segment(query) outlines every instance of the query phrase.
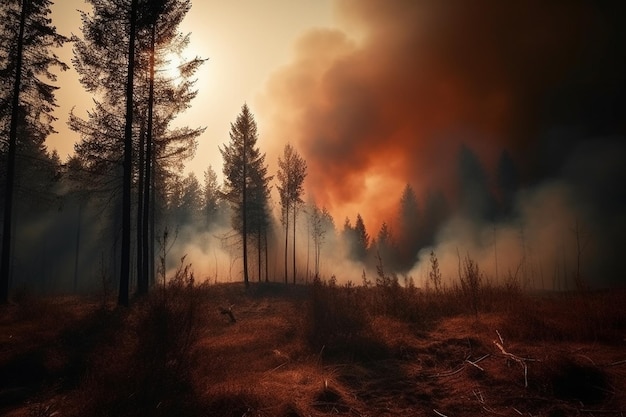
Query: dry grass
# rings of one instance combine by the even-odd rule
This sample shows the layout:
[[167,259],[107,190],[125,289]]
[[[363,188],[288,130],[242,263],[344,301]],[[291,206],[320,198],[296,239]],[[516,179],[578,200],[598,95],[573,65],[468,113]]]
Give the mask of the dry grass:
[[[616,415],[626,410],[626,321],[623,309],[625,292],[529,295],[503,288],[480,286],[471,301],[460,287],[430,292],[398,286],[391,278],[368,288],[320,283],[311,286],[253,285],[246,291],[242,285],[193,286],[188,277],[137,302],[129,309],[102,308],[95,300],[27,298],[0,311],[0,414],[14,416],[170,416],[225,416],[436,415],[435,411],[448,416],[515,415],[569,416]],[[237,320],[234,324],[219,309],[231,306]]]

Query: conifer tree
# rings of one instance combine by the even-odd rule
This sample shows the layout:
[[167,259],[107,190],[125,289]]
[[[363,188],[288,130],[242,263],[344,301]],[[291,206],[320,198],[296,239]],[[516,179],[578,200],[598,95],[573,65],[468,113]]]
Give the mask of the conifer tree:
[[[71,113],[69,125],[82,136],[76,147],[76,153],[84,167],[93,173],[95,188],[106,187],[114,196],[122,189],[122,261],[120,280],[120,304],[127,304],[127,277],[130,271],[130,207],[133,185],[137,185],[136,201],[142,201],[137,217],[138,223],[138,292],[147,292],[149,266],[154,240],[148,237],[154,221],[155,184],[167,184],[168,170],[180,171],[183,161],[193,155],[196,145],[195,139],[204,129],[171,128],[170,123],[178,114],[186,109],[196,94],[191,78],[203,60],[196,58],[180,66],[180,79],[171,79],[161,69],[168,65],[166,54],[179,52],[188,44],[189,38],[180,34],[177,28],[190,7],[190,0],[88,0],[94,8],[91,13],[81,12],[83,40],[74,36],[74,64],[84,88],[95,95],[94,106],[85,120]],[[119,48],[121,38],[126,40],[128,48]],[[123,178],[120,182],[120,165]],[[122,102],[118,97],[128,97]]]
[[18,146],[18,132],[25,132],[43,139],[53,132],[52,123],[55,119],[52,113],[56,106],[55,91],[57,87],[52,84],[57,79],[50,70],[53,66],[64,70],[68,68],[53,52],[53,48],[61,46],[67,39],[57,33],[49,18],[52,2],[48,0],[4,0],[0,6],[0,129],[2,147],[6,150],[6,180],[4,192],[4,201],[2,249],[0,264],[0,302],[8,303],[13,221],[12,217],[16,171],[16,157]]
[[243,270],[244,282],[247,288],[249,284],[248,255],[248,235],[252,232],[253,216],[261,200],[260,196],[265,193],[261,184],[268,182],[265,163],[265,154],[261,154],[257,144],[258,137],[256,121],[248,106],[244,104],[235,122],[231,123],[230,136],[230,142],[226,145],[219,148],[224,160],[223,171],[224,177],[223,198],[230,203],[232,211],[232,227],[242,238]]
[[303,184],[307,174],[307,166],[305,161],[299,154],[290,144],[286,144],[284,148],[282,157],[279,157],[278,162],[279,169],[277,175],[279,183],[277,188],[279,192],[281,207],[281,220],[285,228],[285,282],[287,282],[287,253],[288,247],[289,215],[291,209],[293,228],[293,282],[295,285],[296,279],[296,229],[297,213],[299,208],[304,202],[302,198],[304,191]]

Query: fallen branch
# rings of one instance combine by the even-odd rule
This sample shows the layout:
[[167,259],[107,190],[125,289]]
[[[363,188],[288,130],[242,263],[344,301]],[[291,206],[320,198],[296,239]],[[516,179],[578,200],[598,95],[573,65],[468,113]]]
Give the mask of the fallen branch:
[[435,409],[433,409],[433,412],[436,412],[434,413],[441,417],[447,417],[447,416],[441,413]]
[[618,361],[605,365],[607,367],[616,366],[624,364],[626,364],[626,360],[622,360]]
[[524,371],[525,384],[525,388],[528,388],[528,368],[526,362],[529,361],[534,361],[534,359],[520,357],[506,351],[503,345],[503,339],[498,331],[496,329],[500,342],[494,339],[493,343],[498,347],[502,354],[508,358],[517,362],[523,367]]
[[489,354],[487,354],[482,357],[476,360],[477,361],[472,361],[468,359],[467,358],[465,362],[466,362],[480,370],[484,372],[484,369],[478,365],[479,362],[483,360],[489,356]]

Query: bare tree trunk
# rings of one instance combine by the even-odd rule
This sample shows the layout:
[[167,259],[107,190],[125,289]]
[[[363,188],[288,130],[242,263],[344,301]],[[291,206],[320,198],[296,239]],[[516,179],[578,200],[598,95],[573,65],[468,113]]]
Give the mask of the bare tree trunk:
[[79,201],[77,223],[76,231],[75,246],[74,274],[73,291],[76,295],[78,287],[78,275],[79,261],[80,241],[81,231],[82,215],[83,203],[80,199]]
[[[142,237],[140,252],[143,254],[141,258],[143,275],[139,276],[138,287],[138,294],[146,294],[149,289],[150,279],[149,275],[150,263],[150,248],[151,244],[150,239],[149,232],[151,205],[151,174],[153,163],[152,147],[153,139],[153,120],[155,63],[154,56],[155,52],[156,22],[152,25],[151,32],[150,55],[148,111],[147,131],[145,157],[145,168],[143,168],[145,177],[145,185],[143,190],[143,195],[140,194],[140,199],[143,198],[141,223],[138,224],[138,229]],[[142,176],[140,173],[140,180]]]
[[268,245],[267,232],[267,228],[265,228],[264,232],[265,252],[265,282],[268,283],[268,274],[269,270],[268,263]]
[[261,262],[262,264],[261,255],[261,246],[262,242],[261,237],[261,227],[259,224],[257,232],[257,250],[258,270],[258,282],[261,282]]
[[140,128],[138,153],[139,157],[138,164],[138,187],[137,192],[138,196],[137,201],[137,226],[136,230],[137,254],[137,261],[136,265],[137,269],[138,294],[142,294],[142,283],[144,278],[145,272],[143,269],[144,263],[143,261],[144,253],[143,249],[144,243],[141,225],[143,224],[144,208],[144,203],[143,196],[145,185],[144,181],[145,179],[145,163],[144,159],[145,133],[144,122],[142,116],[141,126]]
[[118,304],[128,306],[129,302],[130,249],[131,221],[131,196],[132,174],[132,133],[133,111],[134,74],[136,23],[136,19],[138,4],[138,0],[132,0],[131,4],[127,76],[126,93],[126,114],[124,144],[123,177],[122,208],[122,236],[121,259],[120,282]]
[[249,287],[248,264],[247,235],[247,164],[247,133],[243,137],[243,176],[242,199],[243,205],[242,209],[243,225],[243,231],[242,235],[243,241],[243,257],[244,279],[245,286]]
[[23,63],[23,49],[25,24],[27,11],[27,0],[22,1],[22,9],[20,15],[20,21],[17,48],[17,56],[13,89],[12,104],[7,161],[7,169],[4,212],[2,246],[2,252],[0,270],[0,303],[7,304],[9,294],[12,230],[12,216],[15,178],[15,166],[17,139],[17,128],[19,111],[21,80],[21,75]]
[[296,230],[296,225],[297,215],[296,211],[297,209],[297,205],[294,201],[293,212],[293,283],[295,286],[296,282]]
[[285,284],[289,283],[288,282],[288,242],[289,220],[288,222],[289,214],[289,208],[287,204],[287,208],[285,210],[285,236],[284,269],[284,276]]

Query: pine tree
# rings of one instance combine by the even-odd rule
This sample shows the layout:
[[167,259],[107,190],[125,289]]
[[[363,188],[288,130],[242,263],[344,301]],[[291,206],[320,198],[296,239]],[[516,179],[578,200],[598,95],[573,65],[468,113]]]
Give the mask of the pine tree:
[[399,246],[399,261],[401,268],[406,269],[410,268],[414,263],[422,241],[420,222],[420,216],[417,197],[411,185],[407,184],[404,189],[400,199],[399,208],[399,224],[398,228],[399,232],[398,240]]
[[307,166],[305,161],[299,154],[290,144],[286,144],[284,148],[282,157],[279,157],[278,162],[279,169],[277,175],[278,183],[278,188],[281,206],[281,220],[285,228],[285,282],[287,282],[287,255],[288,245],[289,217],[290,209],[292,214],[293,232],[293,282],[295,285],[296,279],[296,231],[297,213],[299,208],[304,202],[302,198],[304,191],[303,184],[307,174]]
[[244,281],[246,288],[249,284],[248,257],[248,235],[252,232],[251,223],[255,205],[258,201],[258,196],[263,193],[258,184],[266,177],[265,154],[261,154],[256,144],[258,139],[257,126],[253,115],[245,103],[235,121],[231,123],[230,136],[230,142],[226,145],[219,148],[224,160],[223,172],[224,180],[223,196],[229,203],[233,212],[232,219],[233,228],[242,238],[243,269]]
[[0,47],[0,113],[0,131],[5,139],[7,156],[6,169],[6,183],[4,191],[4,213],[2,247],[2,253],[0,263],[0,302],[4,303],[8,302],[13,220],[12,216],[16,173],[16,157],[18,146],[18,131],[27,132],[44,138],[53,132],[52,123],[55,119],[52,113],[56,105],[55,94],[56,87],[50,83],[56,81],[56,76],[49,71],[55,66],[64,70],[68,68],[51,50],[55,47],[59,47],[67,40],[57,33],[49,20],[51,0],[5,0],[0,7],[0,39],[3,43]]
[[353,253],[356,260],[365,261],[367,251],[369,247],[370,241],[370,237],[366,230],[366,228],[363,219],[360,214],[357,214],[354,229],[355,236],[354,249]]
[[221,191],[216,172],[213,169],[210,165],[204,172],[204,182],[202,192],[202,207],[204,223],[207,228],[218,219],[217,218],[220,206],[220,200]]
[[[138,215],[138,292],[147,292],[154,240],[149,235],[154,226],[156,184],[167,185],[168,173],[180,171],[184,160],[192,156],[196,146],[196,138],[204,129],[171,128],[170,124],[178,114],[186,109],[196,94],[191,78],[203,61],[197,58],[180,66],[180,79],[171,79],[161,69],[168,65],[166,55],[171,52],[179,52],[188,44],[189,38],[180,34],[177,28],[190,7],[190,0],[89,0],[93,7],[93,13],[82,12],[82,32],[84,39],[74,37],[74,64],[84,87],[95,95],[94,106],[86,121],[72,114],[70,118],[70,127],[81,134],[81,140],[76,146],[76,152],[84,167],[94,174],[95,188],[106,187],[111,194],[117,194],[122,187],[123,242],[120,304],[127,304],[126,283],[130,265],[130,205],[133,185],[137,186]],[[128,48],[119,48],[120,39],[126,39]],[[129,98],[124,103],[118,99],[122,96]],[[123,180],[118,176],[122,165]],[[119,69],[126,67],[125,77]]]
[[496,209],[496,204],[489,188],[487,175],[477,155],[468,147],[464,145],[459,149],[458,168],[458,176],[460,196],[460,211],[471,220],[493,220]]
[[315,205],[313,205],[310,216],[311,228],[310,232],[314,245],[314,254],[315,278],[319,279],[321,253],[321,249],[326,237],[330,233],[334,233],[335,225],[332,216],[324,206],[321,210]]

